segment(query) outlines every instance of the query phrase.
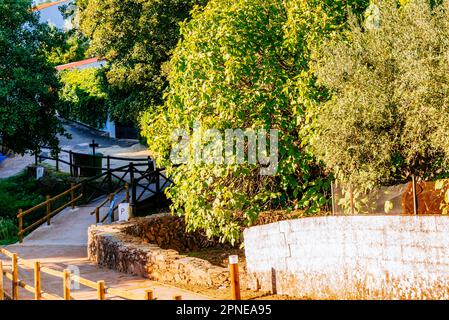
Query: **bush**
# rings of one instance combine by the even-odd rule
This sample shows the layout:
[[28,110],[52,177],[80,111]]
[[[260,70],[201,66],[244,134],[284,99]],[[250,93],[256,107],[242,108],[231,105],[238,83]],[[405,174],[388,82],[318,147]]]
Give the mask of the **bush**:
[[[44,177],[40,180],[36,180],[34,176],[30,176],[26,171],[12,177],[5,179],[0,179],[0,221],[4,221],[1,224],[0,241],[4,241],[15,238],[8,237],[12,234],[17,235],[17,229],[12,228],[11,225],[16,226],[17,222],[16,216],[20,208],[24,210],[35,206],[45,201],[47,195],[54,196],[63,192],[69,189],[72,182],[77,182],[66,173],[56,172],[46,165]],[[26,217],[24,220],[25,227],[40,217],[45,213],[45,208],[36,213]],[[62,205],[62,203],[57,203],[56,206]]]
[[108,112],[108,97],[105,91],[105,87],[103,83],[103,78],[102,71],[94,68],[89,68],[81,70],[76,69],[60,72],[60,80],[62,87],[59,93],[59,99],[58,110],[63,117],[83,122],[99,129],[103,128],[107,120]]
[[[260,210],[279,207],[304,208],[310,213],[317,212],[328,204],[330,178],[325,176],[313,157],[306,149],[308,136],[306,111],[315,100],[321,99],[320,89],[315,87],[308,65],[312,48],[332,32],[344,29],[348,5],[358,10],[365,7],[367,1],[326,1],[236,0],[232,1],[211,0],[204,9],[194,9],[191,20],[182,24],[181,31],[183,40],[178,44],[169,63],[165,66],[168,71],[169,87],[165,96],[165,104],[155,112],[152,108],[141,119],[142,132],[147,137],[150,148],[160,165],[166,166],[175,183],[167,192],[173,203],[171,210],[177,214],[185,214],[188,230],[205,229],[209,236],[220,236],[222,240],[234,242],[241,237],[240,226],[254,223]],[[174,167],[170,160],[171,134],[180,128],[192,133],[197,121],[199,130],[217,129],[222,132],[227,129],[279,129],[279,163],[277,173],[273,176],[260,176],[261,165],[211,164],[193,162],[194,154],[187,165]],[[206,139],[195,141],[202,147],[209,146],[211,142]]]
[[13,220],[0,217],[0,245],[5,245],[17,241],[17,236],[18,228],[14,222]]
[[432,9],[427,0],[410,0],[400,8],[395,1],[383,1],[371,6],[370,14],[364,24],[353,18],[349,32],[322,45],[322,58],[317,62],[316,71],[320,84],[331,90],[332,98],[321,106],[315,123],[317,131],[312,143],[315,153],[340,180],[361,188],[368,188],[382,184],[389,184],[406,180],[413,174],[421,178],[430,179],[441,175],[447,168],[449,157],[449,109],[449,75],[447,68],[449,61],[449,2],[445,1]]

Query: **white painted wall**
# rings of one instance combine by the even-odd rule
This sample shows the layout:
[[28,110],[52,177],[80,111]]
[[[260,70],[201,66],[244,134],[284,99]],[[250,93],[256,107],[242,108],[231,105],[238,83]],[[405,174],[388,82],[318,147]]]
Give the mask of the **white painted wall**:
[[449,217],[440,215],[420,216],[385,216],[343,216],[313,217],[279,222],[261,226],[252,227],[244,231],[244,240],[247,270],[252,279],[252,287],[300,297],[330,299],[449,299]]

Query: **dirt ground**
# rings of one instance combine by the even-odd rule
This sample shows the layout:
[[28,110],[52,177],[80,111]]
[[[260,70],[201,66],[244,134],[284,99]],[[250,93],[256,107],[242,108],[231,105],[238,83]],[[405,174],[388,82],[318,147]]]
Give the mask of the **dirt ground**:
[[[224,267],[228,267],[228,260],[230,255],[238,255],[239,259],[239,270],[240,274],[244,274],[246,271],[246,261],[244,251],[245,250],[236,248],[226,249],[209,248],[197,251],[185,253],[181,253],[181,254],[206,260],[212,264],[217,266]],[[230,288],[217,289],[213,288],[205,288],[201,286],[189,285],[177,285],[178,287],[209,296],[215,299],[231,299]],[[305,298],[290,297],[283,295],[274,295],[269,292],[246,290],[241,290],[241,295],[243,300],[294,300],[303,299]]]

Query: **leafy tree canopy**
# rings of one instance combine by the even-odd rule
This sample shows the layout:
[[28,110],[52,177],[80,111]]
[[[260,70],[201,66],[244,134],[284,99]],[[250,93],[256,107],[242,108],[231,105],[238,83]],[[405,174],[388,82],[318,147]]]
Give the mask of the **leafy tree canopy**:
[[48,25],[39,23],[37,15],[30,11],[31,1],[27,0],[10,1],[6,0],[0,0],[0,136],[2,140],[2,144],[19,153],[23,153],[28,150],[37,151],[40,145],[58,146],[57,134],[63,131],[55,115],[55,104],[57,100],[57,93],[58,83],[53,66],[47,60],[45,56],[45,48],[53,46],[53,40]]
[[[152,109],[141,118],[141,126],[150,148],[160,164],[166,166],[175,183],[167,192],[173,202],[172,211],[177,214],[185,214],[188,229],[204,228],[210,235],[220,236],[224,240],[232,242],[240,238],[240,226],[254,223],[260,210],[277,207],[281,205],[293,208],[303,208],[312,213],[326,205],[326,192],[329,187],[329,180],[321,172],[312,155],[305,150],[306,139],[301,132],[306,123],[306,110],[322,98],[322,90],[316,87],[308,66],[312,48],[332,33],[344,29],[349,6],[360,11],[366,7],[366,1],[351,1],[211,0],[204,9],[196,8],[190,21],[183,23],[181,28],[182,40],[175,49],[172,59],[166,67],[169,72],[169,84],[164,102],[155,113]],[[275,176],[260,176],[260,164],[208,164],[193,161],[175,168],[170,161],[171,135],[178,127],[192,133],[197,123],[202,130],[214,128],[222,132],[226,129],[279,129],[279,166]],[[204,148],[211,143],[206,139],[194,141]],[[193,152],[190,160],[198,156]]]
[[102,128],[107,119],[107,109],[108,97],[105,91],[105,85],[103,82],[102,70],[91,68],[87,68],[82,70],[75,69],[61,72],[60,79],[62,87],[59,93],[60,102],[59,100],[58,110],[62,116],[71,119],[77,120],[93,126],[97,128]]
[[170,54],[179,39],[179,23],[189,17],[189,12],[195,4],[201,4],[204,0],[77,0],[79,11],[78,19],[81,31],[87,35],[91,40],[90,52],[108,59],[109,67],[106,73],[107,80],[109,84],[108,89],[111,100],[111,116],[120,121],[136,121],[139,113],[149,106],[161,103],[162,93],[167,81],[161,70],[161,64],[168,60]]
[[312,144],[317,155],[329,169],[334,171],[339,179],[358,187],[370,187],[380,184],[386,184],[406,179],[412,174],[425,178],[431,178],[446,171],[449,154],[449,72],[449,2],[445,1],[432,9],[427,0],[411,0],[399,8],[395,1],[376,2],[371,11],[377,17],[371,17],[365,24],[352,19],[350,31],[342,37],[338,37],[322,46],[323,57],[317,62],[316,73],[321,84],[331,89],[332,97],[318,112],[316,124],[317,132]]

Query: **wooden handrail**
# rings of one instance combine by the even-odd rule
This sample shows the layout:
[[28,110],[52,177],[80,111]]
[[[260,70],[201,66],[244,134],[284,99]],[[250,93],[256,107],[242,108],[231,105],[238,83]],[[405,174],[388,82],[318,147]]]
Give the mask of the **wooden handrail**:
[[[107,288],[103,280],[95,282],[70,273],[67,269],[63,271],[56,270],[46,267],[41,267],[40,262],[36,261],[32,262],[18,257],[17,254],[10,252],[4,248],[0,248],[0,253],[12,259],[12,268],[11,272],[4,270],[2,262],[0,259],[0,300],[3,300],[4,294],[3,275],[13,283],[13,290],[12,295],[13,299],[18,299],[18,288],[20,287],[34,294],[36,300],[44,299],[49,300],[68,300],[73,299],[70,295],[70,289],[69,284],[72,280],[97,291],[97,296],[98,300],[106,300],[106,294],[110,294],[124,299],[133,300],[153,300],[153,290],[146,290],[144,294],[138,294],[127,291],[114,288]],[[64,297],[62,297],[41,291],[41,273],[49,274],[63,280],[63,284],[62,288]],[[34,287],[17,278],[18,272],[18,268],[24,266],[34,270]]]
[[18,218],[21,217],[25,216],[45,206],[49,203],[53,202],[70,193],[73,191],[74,191],[82,186],[82,184],[79,184],[75,185],[69,189],[60,194],[53,197],[54,198],[49,198],[49,199],[31,208],[24,211],[17,215]]
[[[79,200],[83,197],[82,193],[75,198],[75,190],[82,188],[82,183],[76,185],[72,184],[71,188],[53,197],[47,196],[47,200],[23,212],[21,208],[17,214],[18,222],[18,234],[19,242],[23,242],[23,237],[25,233],[39,226],[47,221],[47,225],[51,225],[51,218],[69,206],[74,207],[75,202]],[[28,215],[39,209],[45,207],[47,211],[46,215],[25,228],[23,228],[23,220],[24,216]],[[51,210],[51,204],[56,201],[67,195],[70,195],[70,200],[59,207],[57,209]]]
[[118,209],[119,204],[126,202],[129,202],[129,197],[130,199],[129,192],[129,187],[128,183],[125,183],[125,185],[121,187],[114,192],[112,193],[93,210],[90,214],[91,215],[95,214],[96,216],[96,223],[102,223],[106,220],[108,216],[107,215],[100,220],[100,208],[104,206],[108,203],[112,203],[112,200],[115,195],[124,190],[126,191],[126,195],[124,199],[117,204],[113,209],[113,212]]

